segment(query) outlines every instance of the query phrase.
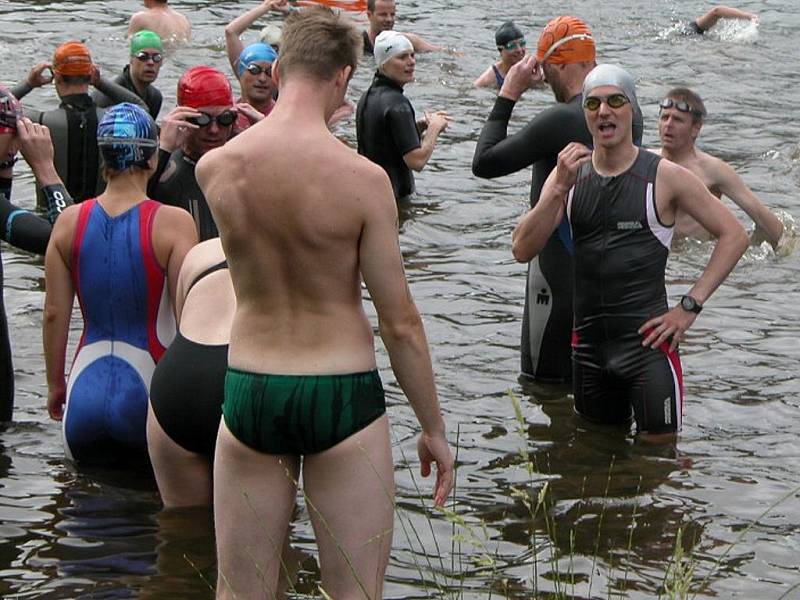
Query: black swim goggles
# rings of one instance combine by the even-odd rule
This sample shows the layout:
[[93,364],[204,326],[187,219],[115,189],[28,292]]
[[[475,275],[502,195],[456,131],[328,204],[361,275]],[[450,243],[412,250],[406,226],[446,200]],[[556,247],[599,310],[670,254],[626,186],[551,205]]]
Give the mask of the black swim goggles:
[[255,63],[251,63],[245,67],[246,71],[255,76],[259,76],[262,72],[266,74],[267,77],[271,77],[272,68],[271,64],[264,67]]
[[694,108],[685,101],[678,101],[671,98],[664,98],[659,104],[659,115],[663,109],[675,108],[680,112],[691,114],[698,118],[704,116],[702,111]]
[[583,103],[583,107],[587,110],[594,112],[598,110],[604,101],[611,109],[618,109],[631,101],[622,93],[615,93],[604,97],[594,96],[588,96]]
[[236,111],[232,110],[226,110],[218,115],[214,116],[204,112],[200,112],[199,116],[195,117],[188,117],[186,121],[202,128],[211,124],[211,122],[215,120],[220,127],[227,127],[233,124],[236,120],[238,115]]
[[157,64],[162,62],[163,58],[162,54],[158,52],[149,53],[144,51],[139,51],[133,56],[142,62],[146,62],[150,60]]

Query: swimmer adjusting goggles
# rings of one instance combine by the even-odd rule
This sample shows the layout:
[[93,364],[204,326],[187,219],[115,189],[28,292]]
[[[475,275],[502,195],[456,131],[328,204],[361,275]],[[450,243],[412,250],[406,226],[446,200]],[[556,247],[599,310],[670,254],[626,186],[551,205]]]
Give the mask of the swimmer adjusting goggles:
[[662,109],[676,108],[680,112],[687,113],[699,118],[704,116],[703,111],[694,108],[685,101],[678,101],[671,98],[664,98],[659,104],[659,115]]
[[200,112],[199,116],[186,118],[186,121],[202,128],[210,125],[213,120],[221,127],[227,127],[233,124],[236,120],[238,116],[237,112],[233,110],[227,110],[215,116],[205,112]]

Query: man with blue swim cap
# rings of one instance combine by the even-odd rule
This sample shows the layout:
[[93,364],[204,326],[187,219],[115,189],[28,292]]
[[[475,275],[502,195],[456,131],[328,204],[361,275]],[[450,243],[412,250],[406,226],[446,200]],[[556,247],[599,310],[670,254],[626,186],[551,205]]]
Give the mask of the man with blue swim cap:
[[[573,385],[576,412],[591,421],[609,426],[635,422],[638,438],[649,443],[673,443],[681,427],[683,408],[683,378],[677,347],[707,300],[735,266],[747,246],[747,234],[732,213],[706,189],[702,181],[686,169],[633,144],[633,127],[638,110],[634,80],[628,72],[616,65],[600,65],[585,76],[580,99],[594,150],[578,142],[572,142],[559,153],[556,167],[548,176],[536,206],[520,220],[512,236],[513,254],[519,262],[528,262],[541,252],[564,217],[568,220],[574,252],[574,326],[572,339]],[[702,275],[674,307],[670,310],[665,285],[665,270],[678,212],[686,211],[720,239]]]
[[[130,57],[129,64],[125,66],[121,74],[115,78],[114,82],[136,94],[146,103],[149,113],[155,120],[158,116],[163,102],[162,94],[153,84],[158,77],[164,58],[164,47],[161,39],[155,32],[148,30],[140,30],[130,38]],[[93,97],[97,106],[106,107],[113,105],[114,101],[98,91],[94,93]]]
[[[256,123],[269,113],[274,106],[277,89],[272,79],[272,65],[277,58],[276,52],[270,45],[259,42],[245,47],[240,54],[236,67],[241,90],[241,97],[236,101],[239,114],[235,128],[237,132],[241,131]],[[242,104],[246,104],[255,109],[256,113],[251,110]]]

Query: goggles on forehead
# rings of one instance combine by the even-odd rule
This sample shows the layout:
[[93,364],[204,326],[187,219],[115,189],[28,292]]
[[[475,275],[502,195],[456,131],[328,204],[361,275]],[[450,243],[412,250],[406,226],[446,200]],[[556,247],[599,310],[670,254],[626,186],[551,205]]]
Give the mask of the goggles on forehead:
[[674,108],[680,112],[690,114],[698,118],[703,117],[703,112],[694,108],[685,101],[678,101],[671,98],[664,98],[659,104],[659,113],[664,109]]

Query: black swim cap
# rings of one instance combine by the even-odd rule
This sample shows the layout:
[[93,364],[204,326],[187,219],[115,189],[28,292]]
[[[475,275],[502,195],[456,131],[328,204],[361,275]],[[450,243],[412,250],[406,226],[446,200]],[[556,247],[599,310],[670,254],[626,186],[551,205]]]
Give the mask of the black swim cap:
[[507,21],[500,26],[496,31],[495,36],[496,44],[498,47],[505,46],[506,43],[517,39],[524,38],[524,33],[511,21]]

